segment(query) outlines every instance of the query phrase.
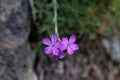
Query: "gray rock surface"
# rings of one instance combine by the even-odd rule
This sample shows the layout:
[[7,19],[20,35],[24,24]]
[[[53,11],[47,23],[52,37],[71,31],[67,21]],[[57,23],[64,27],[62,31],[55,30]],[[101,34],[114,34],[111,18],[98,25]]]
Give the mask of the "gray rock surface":
[[[28,0],[0,0],[0,80],[27,80],[25,74],[26,76],[31,67],[30,58],[30,50],[26,43],[27,42],[30,31],[30,22],[28,18],[29,15],[28,2],[29,4]],[[33,80],[32,77],[31,80]],[[31,76],[30,74],[29,76]],[[31,71],[32,73],[32,70]]]
[[112,60],[120,63],[120,37],[118,36],[114,36],[114,38],[113,36],[111,40],[109,39],[102,39],[102,43],[106,50],[108,54],[108,56],[109,54]]

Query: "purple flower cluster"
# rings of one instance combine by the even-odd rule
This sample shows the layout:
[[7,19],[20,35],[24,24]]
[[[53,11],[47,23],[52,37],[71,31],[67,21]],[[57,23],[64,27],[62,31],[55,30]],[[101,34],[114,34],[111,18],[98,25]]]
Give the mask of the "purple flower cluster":
[[79,49],[79,47],[76,43],[75,45],[76,37],[75,35],[70,36],[69,40],[67,37],[63,37],[61,41],[58,41],[58,36],[55,34],[54,33],[51,37],[51,41],[49,38],[44,38],[43,40],[43,44],[47,45],[47,46],[44,50],[45,54],[46,54],[50,55],[48,54],[52,55],[52,58],[56,59],[60,58],[61,59],[65,57],[65,53],[64,53],[66,50],[69,55],[73,55],[75,53],[73,52]]

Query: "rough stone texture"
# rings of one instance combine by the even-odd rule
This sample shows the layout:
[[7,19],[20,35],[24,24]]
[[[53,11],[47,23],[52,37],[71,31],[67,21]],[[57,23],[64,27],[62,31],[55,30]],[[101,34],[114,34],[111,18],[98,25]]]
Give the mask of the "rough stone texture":
[[[28,71],[29,68],[30,70],[30,63],[29,59],[30,51],[26,43],[27,40],[30,32],[30,26],[28,17],[29,15],[28,2],[29,4],[28,0],[0,0],[0,80],[28,80],[24,78],[27,76],[25,76]],[[29,76],[31,76],[30,74]],[[31,80],[33,80],[32,78]]]
[[113,37],[111,38],[113,39],[102,39],[102,43],[106,50],[108,54],[108,56],[109,54],[112,60],[120,63],[120,37],[119,36],[115,36]]

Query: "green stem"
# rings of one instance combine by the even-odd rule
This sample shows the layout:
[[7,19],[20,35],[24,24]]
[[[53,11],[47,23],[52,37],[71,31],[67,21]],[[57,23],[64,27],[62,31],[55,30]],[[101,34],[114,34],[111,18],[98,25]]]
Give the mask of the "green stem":
[[[54,23],[55,29],[55,33],[59,36],[58,30],[57,19],[57,0],[53,0],[54,6]],[[59,37],[58,38],[60,41]]]

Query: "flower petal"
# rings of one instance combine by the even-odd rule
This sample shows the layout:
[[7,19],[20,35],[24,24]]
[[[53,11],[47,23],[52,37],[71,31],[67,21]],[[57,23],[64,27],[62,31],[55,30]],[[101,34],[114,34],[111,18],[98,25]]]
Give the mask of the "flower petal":
[[53,34],[51,37],[51,39],[53,43],[57,41],[58,37],[56,34]]
[[65,44],[66,45],[62,44],[59,46],[59,48],[62,52],[63,51],[67,49],[67,45]]
[[58,41],[55,45],[55,47],[59,48],[62,52],[64,50],[67,49],[67,45],[66,44],[62,44],[61,40],[59,43]]
[[68,38],[67,37],[63,37],[62,40],[62,44],[68,44]]
[[76,44],[72,44],[69,46],[73,49],[71,50],[78,50],[79,48],[80,47]]
[[71,47],[68,47],[67,50],[68,54],[72,55],[74,52]]
[[45,54],[51,54],[52,52],[52,47],[49,46],[44,49]]
[[49,38],[44,38],[43,41],[44,44],[49,45],[51,44],[51,42]]
[[58,48],[59,48],[61,44],[61,42],[57,42],[53,45]]
[[74,43],[76,41],[76,37],[77,36],[74,35],[70,36],[69,42],[72,43]]
[[59,58],[62,59],[65,57],[64,51],[63,53],[62,51],[59,55]]
[[59,55],[59,49],[55,47],[53,47],[52,49],[53,51],[54,56],[55,55]]

